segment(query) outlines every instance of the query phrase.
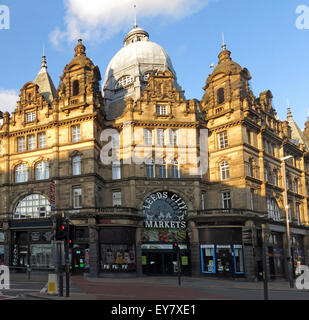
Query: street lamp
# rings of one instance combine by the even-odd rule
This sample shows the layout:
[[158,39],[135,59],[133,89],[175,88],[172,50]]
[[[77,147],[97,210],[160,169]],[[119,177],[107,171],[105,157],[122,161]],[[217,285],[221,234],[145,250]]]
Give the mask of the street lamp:
[[286,218],[286,234],[287,238],[288,256],[287,254],[289,276],[290,286],[292,289],[294,286],[294,281],[293,270],[291,252],[290,234],[289,217],[289,210],[288,197],[286,183],[286,163],[285,161],[294,158],[292,157],[294,156],[291,155],[281,158],[282,170],[283,181],[284,189],[284,202]]

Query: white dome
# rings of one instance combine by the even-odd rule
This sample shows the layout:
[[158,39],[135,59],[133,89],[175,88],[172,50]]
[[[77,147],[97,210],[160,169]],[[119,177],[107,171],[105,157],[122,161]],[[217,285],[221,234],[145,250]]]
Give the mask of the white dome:
[[[148,38],[138,41],[131,40],[131,43],[127,41],[128,37],[135,31],[134,29],[129,32],[125,39],[125,46],[117,52],[110,62],[106,70],[103,88],[107,87],[111,89],[117,80],[127,72],[128,75],[137,76],[137,74],[131,74],[133,70],[128,70],[132,67],[138,66],[139,71],[139,75],[143,75],[145,72],[157,69],[157,70],[164,71],[168,68],[176,78],[176,73],[172,65],[171,60],[165,50],[159,45],[148,40]],[[138,28],[135,33],[137,35],[139,30],[143,31],[142,29]],[[136,68],[133,72],[136,73]]]
[[177,83],[176,73],[172,65],[171,60],[165,50],[159,45],[153,42],[149,41],[149,36],[147,32],[136,26],[124,37],[124,47],[117,52],[110,62],[107,68],[103,85],[103,96],[105,100],[105,105],[106,113],[108,118],[114,118],[120,116],[124,108],[124,99],[129,96],[135,100],[140,98],[142,90],[147,86],[147,74],[152,71],[164,71],[169,70],[174,76],[174,82],[177,88],[181,90]]

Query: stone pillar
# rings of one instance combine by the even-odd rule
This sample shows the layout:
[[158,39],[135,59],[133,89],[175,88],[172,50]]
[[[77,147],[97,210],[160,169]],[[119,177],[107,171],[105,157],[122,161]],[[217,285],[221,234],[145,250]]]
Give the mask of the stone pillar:
[[89,276],[92,277],[98,277],[99,275],[99,250],[98,231],[96,225],[96,219],[94,218],[89,218],[88,220],[89,234],[89,255],[90,269]]
[[196,277],[201,275],[201,264],[200,253],[199,234],[198,230],[195,226],[195,222],[189,222],[188,225],[188,235],[190,243],[190,253],[191,271],[191,275]]
[[11,236],[9,228],[9,223],[7,222],[3,222],[4,241],[4,263],[7,267],[8,266],[10,265],[11,247]]
[[142,266],[142,253],[141,244],[142,244],[141,240],[142,236],[142,232],[143,228],[137,228],[136,233],[136,272],[137,276],[141,276],[143,275]]

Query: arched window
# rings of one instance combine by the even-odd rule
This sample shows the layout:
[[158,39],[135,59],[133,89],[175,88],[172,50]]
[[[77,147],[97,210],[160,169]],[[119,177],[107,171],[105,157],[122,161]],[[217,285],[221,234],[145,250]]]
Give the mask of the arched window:
[[35,166],[35,174],[36,180],[40,180],[49,179],[49,172],[50,174],[49,167],[49,162],[42,162],[44,161],[40,162]]
[[27,182],[28,180],[28,168],[26,164],[20,164],[22,165],[18,165],[15,169],[15,181],[16,183]]
[[217,91],[217,98],[218,104],[220,104],[224,103],[225,99],[225,97],[224,88],[219,88]]
[[45,197],[41,195],[37,194],[34,194],[27,196],[20,201],[19,202],[16,206],[14,210],[14,219],[40,218],[44,218],[50,216],[51,210],[51,208],[49,200]]
[[77,96],[79,93],[79,82],[78,80],[74,80],[73,83],[73,96]]
[[81,175],[81,157],[79,155],[72,157],[72,168],[73,176],[80,175]]
[[115,86],[115,89],[120,89],[125,87],[132,83],[134,81],[134,77],[132,76],[127,75],[122,77],[118,80],[118,81]]
[[220,176],[222,181],[224,180],[228,180],[230,177],[229,169],[229,165],[227,161],[224,161],[220,163]]

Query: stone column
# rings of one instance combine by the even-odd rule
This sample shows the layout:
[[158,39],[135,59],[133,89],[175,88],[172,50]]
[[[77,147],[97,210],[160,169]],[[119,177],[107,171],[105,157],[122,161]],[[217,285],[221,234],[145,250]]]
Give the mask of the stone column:
[[199,238],[199,234],[194,222],[189,222],[188,225],[188,235],[190,243],[190,253],[191,271],[191,275],[196,277],[201,275],[200,253]]
[[89,255],[90,269],[89,276],[92,277],[98,277],[99,275],[99,243],[98,230],[96,226],[96,219],[94,218],[89,218],[88,220],[89,234]]
[[137,228],[136,233],[136,272],[137,276],[141,276],[143,275],[142,266],[142,251],[141,247],[142,241],[141,243],[142,236],[142,232],[143,228]]
[[9,223],[7,222],[3,222],[4,241],[4,263],[7,267],[8,266],[10,265],[11,247],[11,236],[9,228]]

